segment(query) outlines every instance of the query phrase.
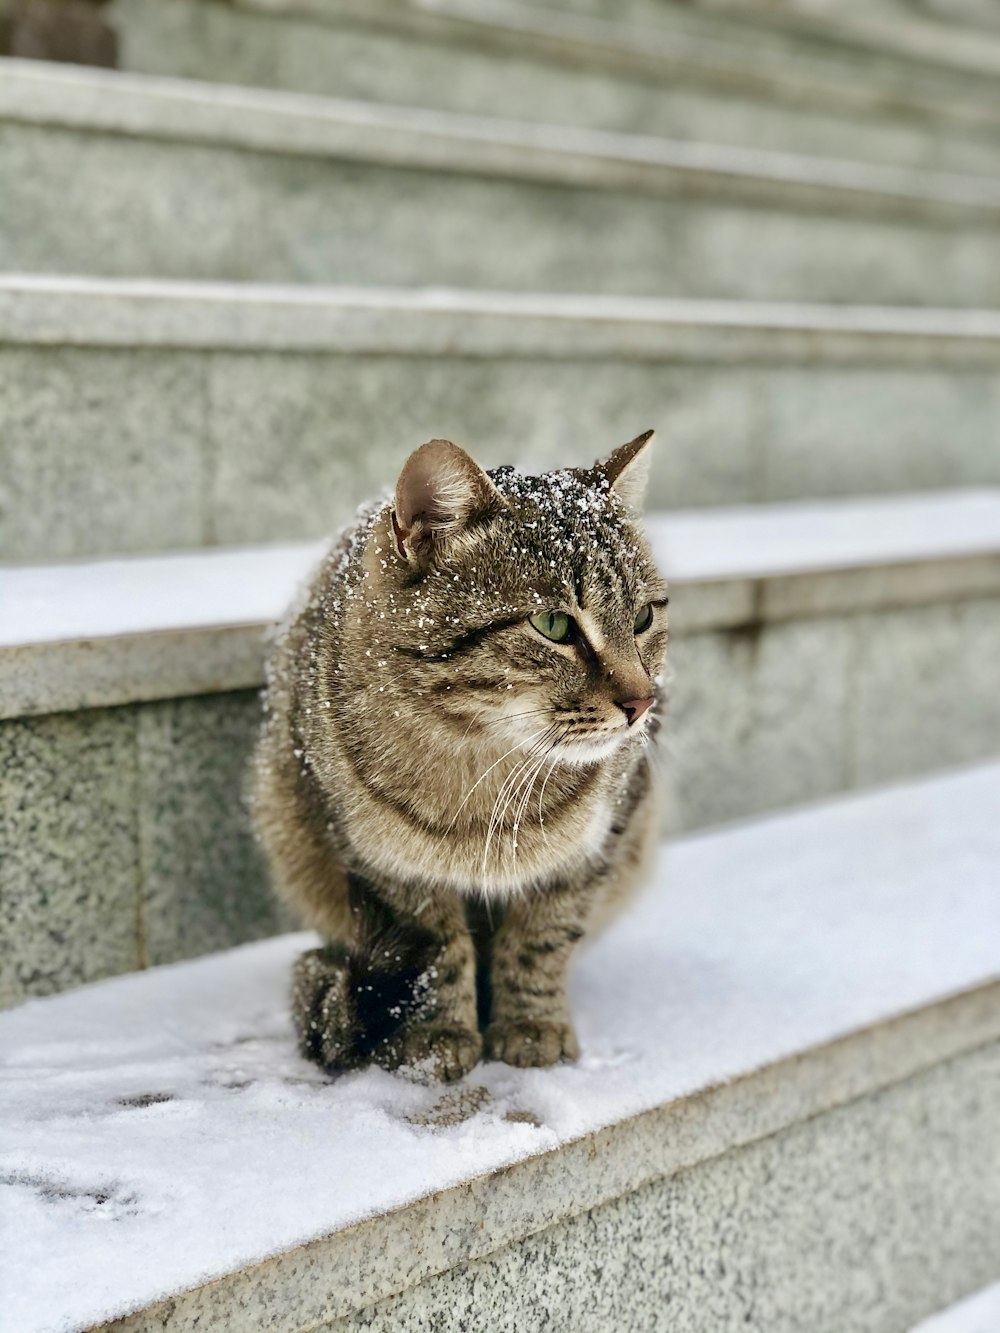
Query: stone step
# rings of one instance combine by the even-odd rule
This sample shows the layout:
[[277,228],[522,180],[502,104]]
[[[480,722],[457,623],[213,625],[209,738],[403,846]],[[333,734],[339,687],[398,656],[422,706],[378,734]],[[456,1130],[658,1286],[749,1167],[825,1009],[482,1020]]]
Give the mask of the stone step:
[[1000,1326],[1000,1281],[973,1294],[938,1312],[914,1327],[911,1333],[996,1333]]
[[1000,314],[992,312],[795,306],[476,292],[337,289],[0,277],[0,454],[0,560],[37,561],[124,552],[321,537],[350,516],[358,502],[390,483],[408,446],[442,434],[464,443],[489,466],[511,461],[534,469],[577,461],[608,447],[608,429],[623,438],[654,424],[659,434],[651,503],[670,508],[1000,483]]
[[[979,74],[995,75],[1000,69],[1000,44],[997,33],[1000,15],[993,0],[840,0],[818,5],[806,0],[696,0],[702,22],[741,23],[805,42],[861,54],[868,53],[910,62],[914,68],[948,69],[967,76]],[[661,22],[664,8],[663,0],[626,0],[628,12],[637,18],[643,13]],[[607,0],[571,0],[570,8],[603,11]],[[287,0],[274,0],[282,9]],[[564,0],[553,0],[560,8]]]
[[412,1331],[661,1328],[664,1309],[676,1328],[894,1333],[994,1277],[1000,1057],[1000,766],[991,765],[677,842],[662,854],[651,889],[576,961],[569,994],[584,1053],[577,1065],[528,1072],[486,1063],[448,1092],[370,1070],[332,1081],[296,1057],[286,1010],[289,964],[313,937],[296,935],[31,1003],[0,1017],[6,1072],[0,1096],[9,1145],[3,1161],[6,1278],[3,1333],[110,1328],[120,1330]]
[[[996,30],[1000,23],[993,0],[810,0],[697,0],[692,4],[687,0],[518,0],[533,12],[560,12],[741,44],[757,59],[763,54],[783,54],[786,58],[806,53],[845,68],[872,61],[879,74],[899,77],[906,68],[912,83],[933,74],[992,78],[1000,69],[1000,49]],[[311,13],[323,13],[340,0],[235,0],[280,13],[306,6]],[[433,4],[448,4],[451,0],[433,0]]]
[[[264,639],[321,548],[298,546],[0,571],[0,806],[7,814],[0,921],[0,1003],[273,933],[282,926],[251,840],[241,795],[246,763],[259,723]],[[861,501],[678,513],[651,518],[653,541],[670,579],[674,674],[664,754],[676,791],[676,822],[690,829],[1000,753],[1000,701],[995,680],[1000,651],[1000,490]]]
[[13,61],[0,71],[0,167],[6,186],[0,225],[0,270],[401,285],[434,284],[629,294],[970,306],[1000,305],[1000,178],[920,170],[521,122]]
[[995,171],[1000,160],[997,136],[1000,120],[995,91],[1000,58],[990,79],[960,75],[854,50],[847,52],[816,44],[798,50],[765,27],[663,7],[660,23],[631,23],[501,0],[437,0],[432,6],[380,0],[235,0],[117,0],[110,12],[120,37],[122,66],[129,70],[532,120],[719,143],[956,170]]

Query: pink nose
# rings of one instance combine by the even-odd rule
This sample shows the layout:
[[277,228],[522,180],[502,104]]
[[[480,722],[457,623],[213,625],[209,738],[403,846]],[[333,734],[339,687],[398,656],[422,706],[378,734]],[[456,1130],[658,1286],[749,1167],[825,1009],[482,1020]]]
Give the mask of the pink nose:
[[628,726],[632,726],[654,703],[654,695],[649,697],[618,701],[618,705],[626,714]]

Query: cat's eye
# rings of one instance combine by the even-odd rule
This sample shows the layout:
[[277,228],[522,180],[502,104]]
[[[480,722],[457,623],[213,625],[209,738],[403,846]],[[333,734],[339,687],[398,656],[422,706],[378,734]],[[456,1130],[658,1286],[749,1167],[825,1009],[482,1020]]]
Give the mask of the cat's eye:
[[648,604],[638,612],[635,618],[634,625],[634,634],[640,634],[649,628],[652,622],[653,616],[653,609],[652,604]]
[[571,617],[560,611],[549,610],[536,613],[529,618],[529,622],[538,632],[551,641],[558,643],[566,643],[572,638],[574,623]]

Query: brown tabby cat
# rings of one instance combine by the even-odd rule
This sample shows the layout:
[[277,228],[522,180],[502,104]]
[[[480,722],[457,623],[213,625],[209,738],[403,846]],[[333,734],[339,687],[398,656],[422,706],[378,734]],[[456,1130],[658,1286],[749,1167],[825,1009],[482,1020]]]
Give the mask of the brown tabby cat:
[[254,797],[256,823],[279,888],[330,943],[305,954],[295,967],[293,1007],[302,1052],[332,1071],[374,1061],[389,1069],[408,1065],[440,1079],[459,1079],[483,1054],[518,1066],[548,1065],[578,1053],[563,989],[571,950],[639,877],[658,828],[648,751],[667,645],[666,585],[656,569],[638,514],[647,477],[650,431],[592,467],[525,476],[506,466],[487,473],[456,445],[437,439],[418,447],[402,469],[393,500],[372,505],[323,562],[270,664],[266,721],[257,756]]

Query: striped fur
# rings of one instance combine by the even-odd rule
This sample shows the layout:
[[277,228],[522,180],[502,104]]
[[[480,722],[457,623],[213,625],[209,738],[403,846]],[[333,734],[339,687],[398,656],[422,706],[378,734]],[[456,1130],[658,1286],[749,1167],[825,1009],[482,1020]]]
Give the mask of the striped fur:
[[[410,455],[393,497],[370,506],[324,560],[276,646],[269,670],[265,719],[255,767],[254,818],[278,888],[329,943],[299,960],[292,1001],[302,1052],[332,1070],[372,1061],[446,1079],[461,1077],[482,1054],[518,1065],[545,1065],[578,1053],[565,1001],[565,976],[571,953],[639,879],[659,823],[648,746],[657,727],[667,640],[666,587],[654,564],[637,512],[650,452],[644,435],[593,467],[528,477],[506,468],[484,473],[461,449],[435,440]],[[553,643],[530,624],[530,616],[551,609],[570,615],[578,628],[571,643]],[[656,703],[630,726],[622,702],[651,696]],[[652,603],[652,623],[636,634],[636,615]]]

